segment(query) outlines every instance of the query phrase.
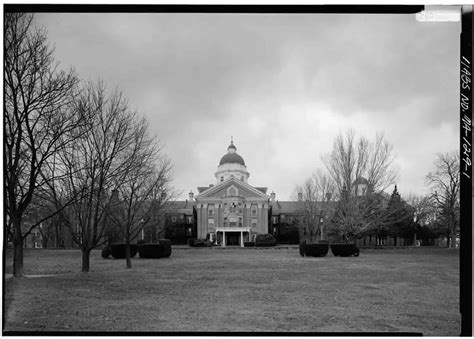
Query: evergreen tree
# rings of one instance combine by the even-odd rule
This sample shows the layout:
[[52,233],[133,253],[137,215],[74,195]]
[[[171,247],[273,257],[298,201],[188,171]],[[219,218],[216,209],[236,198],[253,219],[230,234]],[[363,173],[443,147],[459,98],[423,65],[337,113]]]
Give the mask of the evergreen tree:
[[393,221],[388,224],[387,230],[387,234],[391,236],[396,237],[411,238],[416,230],[416,225],[413,220],[413,210],[401,197],[399,193],[396,184],[395,186],[388,204],[388,214]]

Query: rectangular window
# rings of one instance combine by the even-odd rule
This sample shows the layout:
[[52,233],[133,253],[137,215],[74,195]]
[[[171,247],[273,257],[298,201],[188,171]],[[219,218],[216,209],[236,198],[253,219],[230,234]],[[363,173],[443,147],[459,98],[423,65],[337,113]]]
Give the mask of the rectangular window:
[[208,216],[209,218],[213,218],[214,216],[214,205],[212,204],[211,203],[208,207]]
[[257,214],[257,207],[256,205],[252,205],[251,208],[251,212],[252,216],[256,216]]
[[277,224],[278,222],[278,217],[273,217],[273,224]]
[[193,217],[191,216],[187,216],[186,222],[188,223],[186,224],[192,224],[193,222]]
[[256,228],[257,226],[257,219],[252,219],[251,222],[251,226],[252,228]]

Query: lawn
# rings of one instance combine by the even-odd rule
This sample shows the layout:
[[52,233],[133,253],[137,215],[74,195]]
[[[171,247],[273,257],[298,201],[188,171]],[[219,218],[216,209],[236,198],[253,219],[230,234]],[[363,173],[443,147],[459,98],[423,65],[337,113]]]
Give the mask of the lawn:
[[[29,277],[22,279],[9,278],[5,280],[5,320],[4,331],[171,331],[200,332],[205,331],[304,332],[418,332],[425,335],[454,336],[460,334],[459,291],[459,251],[440,248],[415,248],[384,250],[363,250],[359,257],[342,258],[329,255],[323,258],[300,257],[297,248],[245,249],[174,248],[171,257],[164,259],[133,259],[133,268],[126,270],[124,260],[102,259],[98,250],[91,253],[91,273],[80,274],[80,250],[25,250],[25,271]],[[7,251],[7,273],[11,272],[11,252]]]

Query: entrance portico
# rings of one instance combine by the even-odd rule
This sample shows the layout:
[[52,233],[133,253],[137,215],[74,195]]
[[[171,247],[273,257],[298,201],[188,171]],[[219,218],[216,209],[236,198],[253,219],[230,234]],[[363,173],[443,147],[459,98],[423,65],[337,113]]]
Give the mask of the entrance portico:
[[215,229],[218,236],[218,240],[220,238],[219,235],[220,233],[222,237],[221,246],[224,247],[228,245],[228,241],[230,240],[230,236],[238,235],[239,243],[240,247],[244,247],[244,239],[250,239],[250,228],[246,227],[219,227]]

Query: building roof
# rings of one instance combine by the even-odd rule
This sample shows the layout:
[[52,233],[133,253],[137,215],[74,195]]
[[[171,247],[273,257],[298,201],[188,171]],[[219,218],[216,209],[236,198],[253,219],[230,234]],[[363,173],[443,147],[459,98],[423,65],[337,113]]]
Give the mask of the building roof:
[[[277,201],[279,200],[270,202],[272,209],[272,215],[285,214],[300,214],[304,212],[305,207],[303,202],[299,201]],[[315,203],[318,208],[333,210],[336,206],[337,202],[333,201],[327,202],[323,202],[319,201]]]
[[358,177],[353,183],[353,185],[363,184],[368,185],[368,180],[363,177]]
[[170,201],[164,202],[163,209],[165,213],[181,213],[191,215],[193,214],[193,210],[194,202],[189,200],[184,200],[186,201]]
[[265,194],[266,194],[267,190],[267,187],[253,187],[256,189],[260,191]]
[[219,163],[219,165],[222,165],[228,163],[237,163],[245,166],[245,163],[242,157],[236,153],[226,153],[221,159]]
[[214,186],[206,186],[204,187],[198,187],[198,192],[199,194],[203,192],[212,187]]
[[234,144],[232,139],[230,144],[227,149],[228,153],[224,155],[221,159],[218,165],[222,165],[228,163],[236,163],[245,166],[245,163],[242,157],[236,153],[236,148]]
[[297,213],[303,210],[304,208],[301,203],[302,202],[294,201],[280,201],[276,200],[278,201],[271,202],[272,210],[272,214],[278,214]]

